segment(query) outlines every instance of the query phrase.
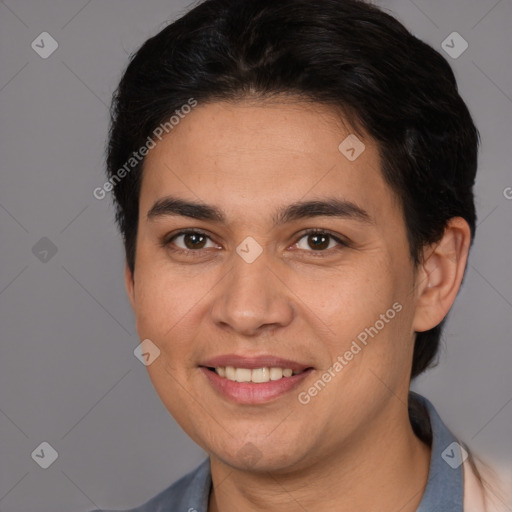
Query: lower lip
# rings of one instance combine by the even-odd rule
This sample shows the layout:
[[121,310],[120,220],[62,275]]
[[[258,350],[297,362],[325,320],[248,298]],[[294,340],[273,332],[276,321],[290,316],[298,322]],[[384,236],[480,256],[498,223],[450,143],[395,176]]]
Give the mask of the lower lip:
[[241,382],[237,382],[221,377],[215,372],[201,366],[201,369],[215,390],[224,396],[238,403],[247,404],[262,404],[276,399],[290,392],[299,386],[310,373],[311,369],[306,370],[299,374],[288,377],[284,377],[278,380],[264,383]]

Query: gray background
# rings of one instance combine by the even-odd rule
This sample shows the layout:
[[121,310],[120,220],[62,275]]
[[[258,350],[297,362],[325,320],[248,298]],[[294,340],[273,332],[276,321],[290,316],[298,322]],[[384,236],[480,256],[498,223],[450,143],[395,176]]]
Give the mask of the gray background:
[[[1,341],[0,378],[0,512],[85,511],[96,507],[119,508],[140,504],[199,463],[203,455],[174,422],[154,392],[144,367],[132,354],[139,342],[123,284],[123,254],[109,198],[99,201],[92,196],[93,189],[104,184],[104,154],[110,97],[132,52],[146,39],[184,12],[188,2],[157,0],[7,0],[0,2],[0,66],[1,164],[0,219],[2,237],[0,275]],[[379,2],[397,16],[413,33],[445,54],[456,72],[461,92],[475,118],[483,139],[476,193],[479,223],[465,283],[450,316],[439,366],[419,379],[413,386],[432,400],[449,427],[478,453],[502,466],[511,480],[512,442],[512,313],[512,188],[510,165],[512,114],[512,0],[388,0]],[[446,55],[440,44],[455,30],[470,44],[467,50],[456,59]],[[45,440],[58,452],[58,459],[47,469],[42,469],[30,455]],[[58,49],[44,60],[30,45],[45,30],[58,42]],[[58,250],[53,256],[46,240],[35,244],[46,236]]]

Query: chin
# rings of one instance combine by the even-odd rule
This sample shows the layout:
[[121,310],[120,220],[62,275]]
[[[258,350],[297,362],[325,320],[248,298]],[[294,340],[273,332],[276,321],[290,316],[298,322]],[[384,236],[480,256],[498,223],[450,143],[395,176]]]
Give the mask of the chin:
[[255,441],[247,441],[243,443],[230,445],[222,450],[207,450],[213,457],[236,470],[263,473],[288,473],[298,469],[302,462],[304,465],[305,454],[297,452],[297,448],[298,442],[291,444],[280,442],[275,440],[271,444],[267,438],[259,442]]

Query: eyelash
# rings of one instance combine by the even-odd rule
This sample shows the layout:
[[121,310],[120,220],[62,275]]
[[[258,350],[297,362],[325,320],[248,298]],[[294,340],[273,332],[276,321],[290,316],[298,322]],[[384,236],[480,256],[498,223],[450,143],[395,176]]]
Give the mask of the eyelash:
[[[180,236],[187,235],[198,235],[203,236],[211,240],[211,237],[206,233],[200,230],[190,229],[192,230],[184,230],[162,240],[162,247],[166,248],[177,254],[181,254],[197,256],[201,256],[202,249],[193,250],[189,250],[178,248],[171,248],[170,246],[173,240],[174,240]],[[349,243],[323,229],[315,228],[304,230],[297,240],[294,245],[296,245],[301,239],[310,235],[325,235],[336,242],[343,247],[350,247]],[[340,247],[316,251],[312,250],[299,250],[311,253],[316,257],[325,257],[326,252],[329,256],[333,250],[340,250]]]

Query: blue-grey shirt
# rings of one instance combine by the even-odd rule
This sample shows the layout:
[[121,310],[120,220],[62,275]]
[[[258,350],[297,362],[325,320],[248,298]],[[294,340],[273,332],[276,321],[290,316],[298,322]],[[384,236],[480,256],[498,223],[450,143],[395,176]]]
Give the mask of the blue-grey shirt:
[[[463,491],[462,452],[459,445],[454,437],[441,420],[434,407],[427,399],[411,391],[410,396],[410,402],[417,405],[413,408],[409,407],[409,412],[414,430],[417,435],[432,446],[428,480],[426,488],[417,512],[463,512]],[[207,512],[212,480],[208,458],[199,467],[176,482],[142,505],[123,512]],[[96,510],[92,512],[115,512],[117,511]]]

